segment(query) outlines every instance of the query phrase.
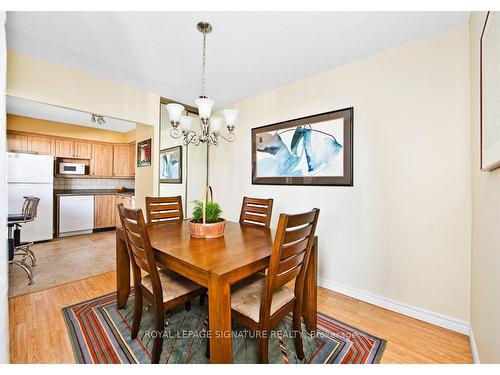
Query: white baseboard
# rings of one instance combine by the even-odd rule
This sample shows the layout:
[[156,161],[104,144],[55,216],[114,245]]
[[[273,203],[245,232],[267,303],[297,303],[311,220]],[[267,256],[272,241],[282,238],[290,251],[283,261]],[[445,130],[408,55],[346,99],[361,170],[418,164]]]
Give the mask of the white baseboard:
[[480,364],[480,360],[477,347],[476,344],[475,338],[473,332],[472,326],[470,326],[469,338],[470,340],[472,354],[474,363],[476,364]]
[[318,285],[331,290],[363,301],[404,315],[420,320],[470,336],[471,330],[469,322],[458,319],[410,305],[406,304],[375,294],[350,287],[340,283],[322,278],[318,278]]

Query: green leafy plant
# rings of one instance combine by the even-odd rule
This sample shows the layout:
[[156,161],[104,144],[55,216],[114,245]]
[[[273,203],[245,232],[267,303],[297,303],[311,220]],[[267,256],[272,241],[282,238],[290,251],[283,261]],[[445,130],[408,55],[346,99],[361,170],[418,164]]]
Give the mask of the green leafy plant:
[[[221,215],[222,211],[219,204],[215,202],[206,202],[206,223],[213,223],[221,221]],[[193,210],[192,217],[192,221],[198,223],[203,223],[203,202],[198,200],[194,201],[195,206]]]

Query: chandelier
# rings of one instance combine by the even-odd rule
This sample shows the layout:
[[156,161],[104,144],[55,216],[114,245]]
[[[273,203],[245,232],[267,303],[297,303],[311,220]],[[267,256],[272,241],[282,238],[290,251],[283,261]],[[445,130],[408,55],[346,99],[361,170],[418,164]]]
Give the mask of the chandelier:
[[239,110],[231,109],[222,110],[228,133],[225,137],[221,132],[222,122],[222,117],[211,117],[211,113],[215,102],[206,95],[206,87],[205,83],[206,77],[205,67],[206,63],[206,35],[212,31],[212,25],[207,22],[199,22],[196,29],[203,34],[202,80],[202,87],[201,94],[195,101],[199,113],[201,132],[197,132],[191,129],[192,122],[193,118],[183,114],[185,109],[183,105],[175,103],[171,103],[166,105],[172,127],[169,133],[174,138],[178,138],[183,137],[183,143],[186,147],[189,144],[198,145],[201,143],[207,143],[211,145],[218,146],[220,138],[232,143],[236,138],[234,131]]

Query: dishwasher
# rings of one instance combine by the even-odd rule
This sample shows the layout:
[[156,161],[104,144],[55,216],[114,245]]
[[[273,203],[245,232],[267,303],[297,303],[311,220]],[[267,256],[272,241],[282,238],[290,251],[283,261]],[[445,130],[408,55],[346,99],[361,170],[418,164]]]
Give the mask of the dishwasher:
[[62,237],[67,236],[89,233],[93,233],[94,223],[94,195],[86,195],[84,196],[60,196],[59,199],[59,213],[58,211],[59,224],[58,236]]

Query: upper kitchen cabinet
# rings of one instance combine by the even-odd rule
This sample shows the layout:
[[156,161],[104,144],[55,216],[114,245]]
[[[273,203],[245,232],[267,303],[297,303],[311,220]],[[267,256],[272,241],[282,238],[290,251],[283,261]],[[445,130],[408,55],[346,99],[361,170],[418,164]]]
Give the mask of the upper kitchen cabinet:
[[75,141],[74,146],[74,157],[80,159],[91,159],[92,157],[92,143],[88,142],[80,141]]
[[40,154],[55,155],[55,139],[47,136],[39,135],[41,136],[28,136],[28,151]]
[[130,169],[129,162],[130,164],[129,149],[129,145],[114,145],[113,150],[113,176],[118,177],[126,177],[130,176]]
[[8,151],[13,152],[24,152],[28,151],[28,139],[27,135],[23,135],[14,133],[9,133],[7,139],[7,147]]
[[56,156],[62,158],[74,158],[75,156],[75,142],[71,140],[63,139],[56,139],[55,146],[56,144]]
[[92,154],[91,167],[90,174],[94,176],[105,177],[113,177],[113,145],[109,144],[96,144],[92,144]]

